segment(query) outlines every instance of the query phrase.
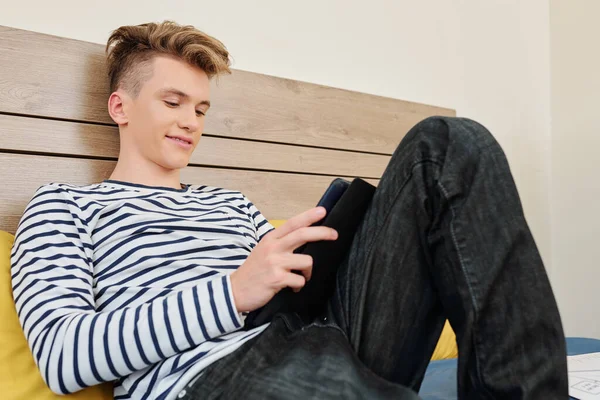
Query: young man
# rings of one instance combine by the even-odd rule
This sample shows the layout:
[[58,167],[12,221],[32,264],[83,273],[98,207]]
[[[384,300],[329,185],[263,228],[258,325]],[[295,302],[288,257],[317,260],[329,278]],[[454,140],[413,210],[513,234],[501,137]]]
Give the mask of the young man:
[[469,119],[429,118],[413,128],[396,149],[337,277],[335,295],[329,300],[326,314],[306,326],[296,314],[280,314],[269,324],[243,331],[245,313],[261,307],[285,286],[300,290],[311,274],[312,258],[292,251],[306,242],[337,239],[330,228],[309,226],[324,216],[322,208],[309,209],[274,230],[248,198],[236,190],[180,184],[180,169],[186,166],[200,138],[210,104],[209,79],[215,75],[229,72],[228,52],[221,42],[189,26],[167,23],[120,27],[111,35],[107,46],[110,83],[109,113],[120,129],[121,149],[117,165],[109,180],[86,186],[52,183],[39,188],[27,207],[19,225],[12,254],[13,293],[22,326],[44,380],[56,393],[68,393],[102,382],[114,381],[115,399],[294,398],[415,398],[446,317],[456,331],[459,348],[458,390],[460,398],[550,399],[567,397],[565,341],[557,308],[543,265],[523,214],[521,205],[504,153],[487,129]]

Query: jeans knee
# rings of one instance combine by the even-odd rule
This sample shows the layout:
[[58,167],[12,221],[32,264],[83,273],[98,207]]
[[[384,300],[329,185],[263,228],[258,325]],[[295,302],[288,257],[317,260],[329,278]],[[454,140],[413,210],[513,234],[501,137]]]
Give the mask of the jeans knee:
[[466,168],[480,163],[482,156],[492,154],[507,159],[502,149],[490,131],[481,124],[473,120],[465,118],[438,116],[433,116],[424,119],[415,125],[407,134],[396,149],[390,162],[394,167],[398,166],[409,167],[415,163],[425,160],[433,161],[440,164],[445,163],[448,157],[459,162]]
[[471,140],[475,145],[481,149],[485,148],[494,147],[501,149],[501,146],[491,132],[482,124],[474,120],[466,118],[456,118],[456,122],[460,127],[462,132],[464,132],[464,136],[463,140]]
[[483,149],[491,150],[495,148],[503,152],[499,143],[489,130],[479,122],[468,118],[436,116],[426,118],[417,124],[413,129],[416,133],[416,137],[421,140],[440,142],[440,136],[444,136],[442,143],[446,146],[450,145],[459,147],[470,152],[478,153]]

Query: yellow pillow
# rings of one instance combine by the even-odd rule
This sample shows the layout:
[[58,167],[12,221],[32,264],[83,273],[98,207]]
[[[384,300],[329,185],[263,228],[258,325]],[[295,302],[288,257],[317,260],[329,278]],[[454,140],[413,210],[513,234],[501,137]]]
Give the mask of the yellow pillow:
[[431,359],[432,361],[437,360],[447,359],[454,358],[458,357],[458,350],[456,341],[456,337],[454,332],[448,321],[446,319],[445,325],[442,332],[435,349]]
[[111,384],[103,384],[88,388],[70,395],[62,396],[53,393],[44,382],[33,358],[18,319],[12,295],[10,267],[10,255],[14,237],[6,231],[0,231],[0,364],[0,387],[2,391],[0,397],[4,400],[34,399],[39,400],[71,400],[75,399],[96,400],[108,400],[113,399],[113,389]]
[[[432,360],[436,360],[454,358],[458,357],[458,351],[457,347],[455,334],[452,329],[448,321],[446,321],[445,325],[442,332],[439,340],[432,356]],[[269,220],[270,223],[276,228],[282,225],[286,220]]]
[[286,220],[278,219],[280,220],[269,220],[268,222],[276,228],[277,228],[282,225],[282,224],[286,222]]

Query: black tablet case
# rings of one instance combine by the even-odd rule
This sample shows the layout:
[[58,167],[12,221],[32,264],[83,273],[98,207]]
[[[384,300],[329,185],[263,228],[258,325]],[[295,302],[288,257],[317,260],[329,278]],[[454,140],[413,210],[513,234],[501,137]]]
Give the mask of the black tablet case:
[[311,255],[313,259],[312,277],[297,294],[290,288],[285,288],[280,291],[264,306],[249,313],[246,318],[244,329],[250,329],[270,321],[277,312],[297,312],[304,321],[308,322],[322,314],[327,301],[331,296],[335,287],[335,280],[338,267],[347,255],[358,227],[363,218],[375,192],[375,187],[369,183],[359,178],[355,178],[332,209],[326,216],[321,225],[333,228],[338,231],[338,239],[334,241],[323,241],[307,243],[300,253]]

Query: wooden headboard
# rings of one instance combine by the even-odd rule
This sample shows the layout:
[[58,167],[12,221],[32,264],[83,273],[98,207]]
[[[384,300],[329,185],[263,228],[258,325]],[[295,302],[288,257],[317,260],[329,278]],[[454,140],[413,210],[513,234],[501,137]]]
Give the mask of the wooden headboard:
[[[409,128],[425,117],[433,115],[456,115],[453,110],[349,91],[237,70],[212,82],[211,99],[212,106],[205,125],[205,131],[188,167],[182,170],[182,182],[216,186],[239,190],[246,194],[269,219],[285,219],[313,207],[333,177],[362,177],[376,185],[393,151]],[[0,180],[0,229],[14,233],[24,208],[38,187],[49,182],[88,184],[108,179],[115,165],[119,148],[118,129],[107,113],[108,86],[103,45],[80,41],[0,26]]]

